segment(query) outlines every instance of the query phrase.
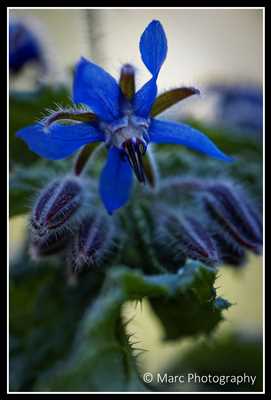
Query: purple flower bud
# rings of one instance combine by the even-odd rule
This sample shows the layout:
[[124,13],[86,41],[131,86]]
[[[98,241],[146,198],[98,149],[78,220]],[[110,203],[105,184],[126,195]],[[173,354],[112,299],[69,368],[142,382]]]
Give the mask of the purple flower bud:
[[239,191],[231,185],[227,183],[215,183],[208,186],[208,194],[203,196],[204,205],[207,212],[213,221],[215,221],[219,232],[228,235],[236,242],[240,245],[251,250],[258,255],[261,250],[262,242],[262,234],[260,220],[257,212],[249,203],[246,197]]
[[187,258],[195,259],[203,262],[208,265],[214,266],[219,262],[215,243],[207,231],[195,218],[187,217],[181,219],[177,216],[172,214],[167,216],[161,223],[161,227],[157,237],[157,245],[158,257],[162,257],[162,261],[167,262],[166,258],[174,260],[181,266]]
[[246,262],[247,258],[246,251],[229,237],[228,235],[224,235],[217,232],[213,237],[216,243],[220,260],[224,264],[233,266],[238,268],[244,266]]
[[205,257],[209,258],[205,261],[209,264],[213,265],[218,263],[219,259],[216,246],[214,241],[211,235],[210,234],[203,225],[196,220],[196,218],[192,217],[187,217],[186,219],[190,224],[190,225],[193,230],[195,235],[198,239],[199,243],[201,243],[202,247],[206,251],[202,250],[202,251]]
[[114,227],[112,224],[112,220],[108,220],[107,216],[96,215],[98,216],[90,215],[85,217],[80,225],[78,233],[74,237],[71,244],[71,251],[69,255],[69,259],[75,272],[80,270],[85,267],[94,267],[98,266],[103,262],[105,262],[107,256],[111,255],[111,251],[113,251],[114,244],[113,240],[114,232]]
[[83,203],[84,196],[83,191],[83,185],[80,178],[73,176],[68,176],[62,179],[58,179],[50,183],[46,188],[42,190],[34,206],[30,220],[31,232],[31,254],[34,256],[48,255],[54,253],[63,248],[70,236],[71,232],[77,229],[77,224],[80,219],[80,209]]
[[33,259],[39,259],[40,257],[53,255],[63,250],[67,244],[69,240],[69,233],[66,231],[62,231],[57,235],[54,233],[50,234],[43,238],[39,238],[39,237],[32,233],[31,234],[31,242],[30,253]]

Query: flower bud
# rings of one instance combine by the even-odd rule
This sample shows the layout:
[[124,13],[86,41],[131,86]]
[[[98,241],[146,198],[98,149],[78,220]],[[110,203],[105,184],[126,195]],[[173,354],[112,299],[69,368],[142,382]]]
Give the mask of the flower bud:
[[208,265],[212,266],[218,263],[218,255],[214,241],[204,227],[194,218],[190,217],[180,218],[172,214],[167,216],[166,218],[162,223],[162,228],[161,228],[156,241],[158,256],[162,262],[166,262],[167,267],[169,262],[175,261],[176,267],[183,265],[186,259],[189,258],[201,261]]
[[110,255],[114,247],[113,235],[114,237],[114,227],[112,224],[112,219],[109,221],[107,216],[97,215],[87,215],[80,224],[78,232],[73,238],[71,245],[71,250],[69,256],[69,261],[71,262],[74,272],[78,272],[85,267],[95,267],[106,261],[106,258]]
[[218,230],[222,235],[223,232],[240,245],[252,251],[257,254],[260,252],[262,244],[262,235],[260,219],[256,210],[249,203],[243,194],[235,188],[229,184],[223,183],[216,183],[208,185],[208,194],[203,196],[204,206],[209,216],[216,224]]
[[63,248],[69,239],[71,232],[77,228],[76,224],[80,219],[80,214],[79,210],[83,202],[83,186],[80,178],[73,176],[68,176],[62,179],[57,179],[49,184],[46,188],[42,190],[33,208],[30,222],[31,230],[30,239],[31,237],[31,254],[34,256],[39,256],[52,254]]
[[67,231],[63,231],[61,235],[56,235],[55,233],[49,234],[46,238],[42,239],[38,237],[31,233],[31,242],[30,253],[33,259],[38,259],[41,257],[53,255],[63,250],[67,244],[69,239],[69,235]]
[[213,237],[216,243],[220,260],[221,260],[222,264],[230,265],[239,268],[243,266],[246,262],[247,258],[246,251],[229,237],[229,236],[217,233]]

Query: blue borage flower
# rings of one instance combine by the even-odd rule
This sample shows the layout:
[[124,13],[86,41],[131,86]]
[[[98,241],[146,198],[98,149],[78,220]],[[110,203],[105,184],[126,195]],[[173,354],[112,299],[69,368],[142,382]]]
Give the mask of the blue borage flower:
[[31,30],[22,22],[18,20],[12,19],[9,25],[9,68],[12,73],[18,73],[27,63],[32,62],[36,62],[43,65],[44,63],[42,52],[42,48],[41,44],[39,40]]
[[[77,104],[83,104],[91,110],[58,111],[43,122],[24,128],[16,134],[27,143],[30,149],[45,158],[55,160],[67,157],[84,145],[94,142],[104,142],[108,149],[108,157],[101,174],[99,189],[102,200],[107,210],[110,214],[122,206],[128,201],[132,186],[132,169],[140,183],[145,181],[144,164],[143,158],[149,143],[179,144],[225,161],[233,160],[217,148],[213,142],[202,133],[184,124],[176,123],[153,118],[172,105],[185,98],[200,92],[196,89],[189,87],[183,87],[171,90],[157,97],[157,80],[159,72],[167,54],[167,39],[162,26],[159,21],[152,21],[147,27],[140,38],[140,50],[142,59],[152,76],[150,80],[139,90],[135,92],[134,68],[130,65],[124,65],[121,70],[119,85],[112,76],[100,67],[82,57],[76,66],[73,87],[73,101]],[[73,121],[72,125],[65,125],[58,123],[62,119]]]

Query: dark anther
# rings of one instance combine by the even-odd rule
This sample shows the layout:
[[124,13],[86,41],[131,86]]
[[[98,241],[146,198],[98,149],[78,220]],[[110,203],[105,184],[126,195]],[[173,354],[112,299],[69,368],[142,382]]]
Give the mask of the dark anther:
[[127,156],[128,160],[136,175],[137,179],[141,182],[145,183],[145,178],[143,165],[142,156],[146,151],[146,147],[144,143],[139,139],[137,139],[134,143],[133,139],[128,139],[124,144],[124,150]]

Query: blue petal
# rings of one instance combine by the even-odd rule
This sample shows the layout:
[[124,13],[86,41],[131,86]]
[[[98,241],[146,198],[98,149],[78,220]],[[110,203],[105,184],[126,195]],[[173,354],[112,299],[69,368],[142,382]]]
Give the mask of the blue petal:
[[109,152],[107,162],[102,171],[100,179],[99,189],[102,200],[109,214],[111,214],[117,209],[121,207],[128,201],[130,194],[132,186],[133,179],[132,172],[131,168],[127,160],[123,158],[121,151],[115,147],[112,147]]
[[93,142],[104,141],[104,135],[95,128],[89,124],[82,123],[71,125],[61,125],[56,123],[45,129],[41,124],[37,124],[26,127],[17,132],[16,136],[24,140],[27,144],[30,150],[47,159],[56,160],[65,158],[70,155],[83,145]]
[[136,114],[146,118],[149,114],[157,94],[157,88],[156,81],[161,67],[167,55],[167,41],[165,33],[162,26],[159,21],[153,20],[148,26],[143,33],[140,40],[140,50],[142,59],[144,63],[153,76],[135,95],[133,101],[133,107]]
[[153,20],[147,27],[143,33],[140,40],[140,50],[142,59],[145,65],[153,76],[157,76],[164,61],[166,57],[167,53],[167,41],[165,33],[161,24],[159,21]]
[[216,146],[209,138],[199,131],[187,125],[179,123],[175,123],[156,119],[153,119],[150,126],[149,131],[150,141],[155,143],[172,144],[178,144],[183,145],[187,147],[207,154],[210,156],[229,162],[233,161],[233,158],[226,155],[216,147]]
[[75,103],[83,103],[90,107],[97,115],[100,119],[110,123],[114,119],[119,117],[119,102],[120,90],[118,84],[112,76],[100,67],[82,57],[76,66],[73,87],[73,99]]
[[135,94],[133,102],[133,106],[135,114],[145,118],[149,115],[153,104],[156,98],[157,92],[156,78],[152,77],[154,78],[151,79]]

